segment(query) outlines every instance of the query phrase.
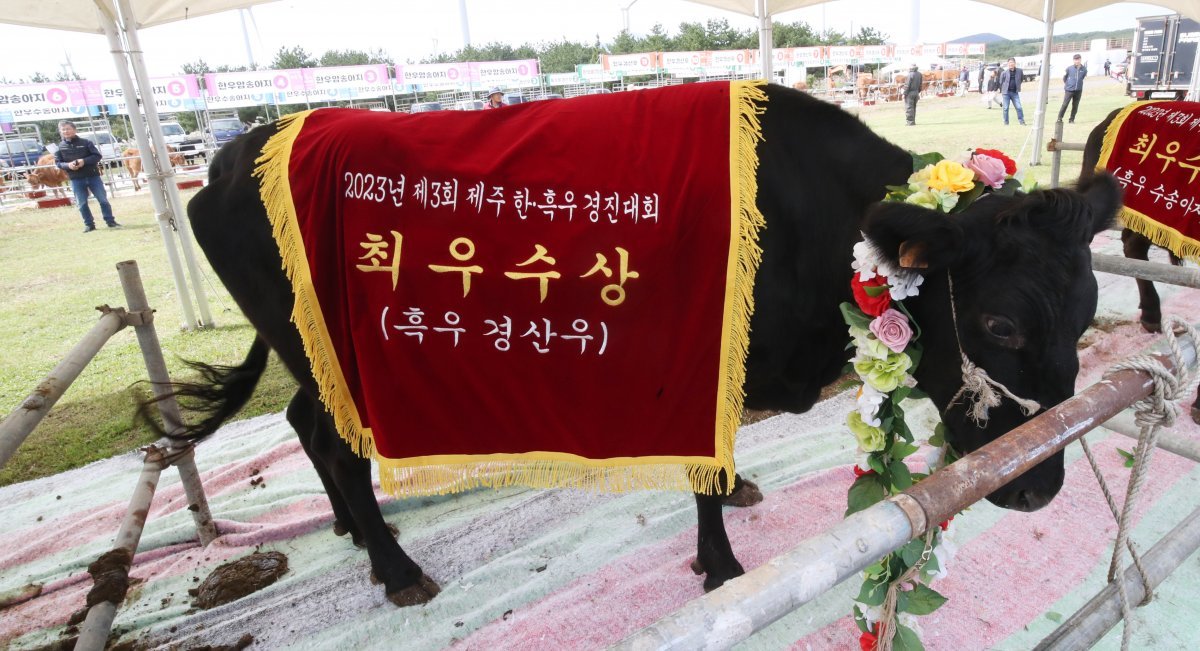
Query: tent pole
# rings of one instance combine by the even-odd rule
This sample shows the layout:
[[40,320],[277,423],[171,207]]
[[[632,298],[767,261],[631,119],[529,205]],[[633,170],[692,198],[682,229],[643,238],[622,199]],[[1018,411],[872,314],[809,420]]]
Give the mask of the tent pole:
[[212,317],[194,249],[190,224],[174,181],[174,171],[170,163],[160,123],[136,28],[136,18],[132,10],[130,0],[118,0],[124,29],[130,48],[129,57],[139,88],[145,89],[141,96],[146,116],[149,137],[157,160],[154,167],[155,173],[150,179],[157,192],[162,192],[169,202],[174,218],[182,252],[200,313],[200,320],[195,323],[201,327],[214,327],[215,323]]
[[773,28],[768,7],[768,0],[756,0],[756,10],[758,14],[759,24],[760,57],[762,69],[762,77],[769,82],[773,80]]
[[1050,75],[1050,57],[1054,30],[1055,0],[1045,0],[1044,19],[1046,31],[1043,43],[1043,56],[1037,96],[1036,111],[1034,122],[1034,139],[1030,162],[1031,165],[1040,165],[1041,151],[1043,139]]
[[[125,97],[132,124],[132,129],[145,169],[152,170],[153,157],[149,148],[145,130],[145,123],[142,119],[136,92],[129,74],[128,63],[117,27],[115,9],[108,0],[96,0],[97,13],[101,19]],[[151,199],[171,270],[175,288],[180,304],[183,321],[182,328],[186,330],[194,327],[196,321],[187,282],[169,225],[170,216],[162,196],[156,192],[151,192]]]

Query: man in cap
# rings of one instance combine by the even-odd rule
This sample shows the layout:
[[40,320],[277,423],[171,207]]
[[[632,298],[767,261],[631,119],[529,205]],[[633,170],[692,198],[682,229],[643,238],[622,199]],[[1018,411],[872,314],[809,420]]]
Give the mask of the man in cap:
[[923,82],[923,78],[915,63],[910,66],[908,78],[905,83],[904,90],[904,94],[906,109],[906,126],[915,126],[916,107],[919,98]]
[[1081,54],[1074,54],[1073,59],[1073,64],[1067,68],[1063,77],[1064,85],[1064,97],[1057,119],[1061,123],[1069,102],[1071,105],[1069,123],[1073,123],[1076,116],[1079,103],[1081,97],[1084,80],[1088,73],[1086,66],[1081,64]]
[[508,105],[504,100],[503,91],[497,87],[492,87],[488,94],[488,100],[485,106],[485,109],[493,109],[502,107]]

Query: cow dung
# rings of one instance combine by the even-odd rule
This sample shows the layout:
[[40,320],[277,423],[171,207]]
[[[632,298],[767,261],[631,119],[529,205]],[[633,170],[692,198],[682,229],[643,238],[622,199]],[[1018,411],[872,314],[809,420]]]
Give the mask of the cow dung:
[[194,598],[193,605],[201,609],[208,609],[234,601],[269,586],[287,571],[287,556],[281,553],[272,551],[263,553],[257,552],[232,562],[221,565],[208,575],[198,587],[188,591]]

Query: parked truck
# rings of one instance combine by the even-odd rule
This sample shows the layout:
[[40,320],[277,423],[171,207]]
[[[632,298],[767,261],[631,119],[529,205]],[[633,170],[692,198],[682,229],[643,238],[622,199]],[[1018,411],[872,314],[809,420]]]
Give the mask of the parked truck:
[[1134,48],[1126,73],[1128,81],[1127,92],[1137,99],[1183,99],[1191,85],[1197,54],[1197,44],[1200,40],[1200,22],[1177,15],[1138,18],[1134,39]]

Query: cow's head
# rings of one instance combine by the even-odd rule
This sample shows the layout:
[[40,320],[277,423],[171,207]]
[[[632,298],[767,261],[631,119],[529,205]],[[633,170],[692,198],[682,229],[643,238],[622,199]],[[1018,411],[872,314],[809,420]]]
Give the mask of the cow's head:
[[[922,331],[924,354],[915,377],[940,410],[949,442],[959,454],[968,454],[1029,419],[1011,398],[990,410],[985,421],[977,422],[968,415],[968,401],[954,398],[963,384],[959,346],[969,359],[1018,397],[1035,400],[1046,410],[1073,395],[1078,365],[1076,343],[1091,322],[1097,305],[1097,286],[1091,268],[1090,243],[1095,233],[1110,226],[1120,205],[1120,189],[1110,175],[1100,175],[1083,182],[1078,191],[1061,189],[1016,196],[986,195],[960,213],[949,215],[900,202],[875,205],[865,223],[865,235],[890,262],[921,273],[925,278],[919,296],[904,301]],[[1058,493],[1064,479],[1064,459],[1061,451],[987,497],[1000,506],[1029,512],[1044,506]]]

